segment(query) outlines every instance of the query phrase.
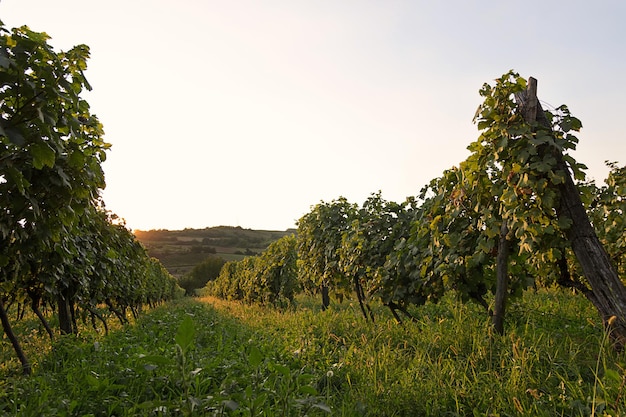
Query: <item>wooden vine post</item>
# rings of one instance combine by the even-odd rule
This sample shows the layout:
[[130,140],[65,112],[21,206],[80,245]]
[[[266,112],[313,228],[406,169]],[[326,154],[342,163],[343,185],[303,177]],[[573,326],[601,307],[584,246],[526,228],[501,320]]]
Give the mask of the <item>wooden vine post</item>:
[[[560,199],[556,212],[559,219],[570,219],[570,227],[564,232],[591,288],[584,293],[597,309],[615,344],[618,349],[626,348],[626,288],[620,279],[607,253],[596,234],[580,198],[580,193],[571,176],[570,169],[561,152],[553,152],[557,162],[557,168],[564,173],[564,182],[558,185],[560,194]],[[537,80],[530,76],[525,93],[520,95],[516,98],[521,101],[521,111],[524,118],[528,123],[537,125],[551,130],[551,126],[537,98]],[[547,147],[538,151],[551,152]]]

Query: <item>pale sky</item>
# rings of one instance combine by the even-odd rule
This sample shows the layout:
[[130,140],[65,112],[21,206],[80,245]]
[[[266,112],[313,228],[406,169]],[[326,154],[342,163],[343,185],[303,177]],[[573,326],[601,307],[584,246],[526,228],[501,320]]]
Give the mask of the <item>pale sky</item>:
[[626,164],[626,3],[622,0],[439,1],[351,0],[107,0],[0,0],[0,18],[8,28],[24,25],[52,36],[50,43],[58,52],[83,43],[92,48],[86,75],[94,90],[84,96],[104,126],[106,140],[113,145],[104,167],[107,183],[103,195],[107,208],[126,220],[130,229],[180,229],[224,225],[281,231],[291,227],[317,203],[342,197],[361,205],[370,194],[381,190],[384,199],[400,202],[468,156],[467,146],[480,135],[472,119],[481,99],[477,91],[510,69],[538,79],[538,95],[544,103],[555,107],[565,103],[584,124],[575,158],[589,167],[588,175],[600,184],[607,174],[605,159]]

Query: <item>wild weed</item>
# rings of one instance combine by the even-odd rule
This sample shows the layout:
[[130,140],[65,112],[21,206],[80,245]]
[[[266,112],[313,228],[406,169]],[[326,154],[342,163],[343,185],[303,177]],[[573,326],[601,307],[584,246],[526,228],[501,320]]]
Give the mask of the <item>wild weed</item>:
[[504,337],[492,332],[489,318],[480,306],[462,303],[452,296],[412,311],[419,320],[398,326],[383,305],[372,305],[377,319],[375,323],[363,321],[357,304],[346,301],[322,312],[316,300],[299,297],[297,309],[282,311],[211,299],[200,303],[188,299],[159,308],[141,317],[134,325],[110,332],[109,336],[85,333],[78,338],[59,338],[48,353],[43,351],[31,378],[6,376],[0,380],[0,416],[79,415],[110,416],[296,416],[532,415],[547,416],[626,415],[624,388],[625,355],[612,351],[602,324],[592,306],[582,298],[555,289],[530,292],[509,307]]

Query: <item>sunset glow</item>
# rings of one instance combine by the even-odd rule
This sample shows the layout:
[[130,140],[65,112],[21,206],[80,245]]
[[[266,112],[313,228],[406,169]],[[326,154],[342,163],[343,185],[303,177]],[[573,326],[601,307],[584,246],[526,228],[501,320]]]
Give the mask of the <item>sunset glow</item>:
[[626,5],[619,1],[588,2],[566,1],[520,3],[488,1],[483,2],[359,1],[333,2],[267,1],[156,1],[2,0],[0,16],[6,27],[26,26],[50,34],[52,47],[63,51],[83,42],[92,48],[87,77],[94,90],[85,97],[104,126],[107,139],[113,146],[104,165],[108,185],[103,194],[107,207],[136,229],[177,229],[229,225],[257,229],[282,230],[289,228],[316,203],[342,197],[359,204],[379,189],[385,199],[399,201],[416,194],[428,182],[467,157],[466,146],[480,134],[471,120],[480,101],[479,88],[511,69],[539,80],[539,97],[550,106],[565,104],[584,124],[575,158],[589,167],[589,176],[601,182],[606,174],[605,159],[626,164],[626,127],[622,124],[626,86],[621,80],[626,68],[622,52],[626,31]]

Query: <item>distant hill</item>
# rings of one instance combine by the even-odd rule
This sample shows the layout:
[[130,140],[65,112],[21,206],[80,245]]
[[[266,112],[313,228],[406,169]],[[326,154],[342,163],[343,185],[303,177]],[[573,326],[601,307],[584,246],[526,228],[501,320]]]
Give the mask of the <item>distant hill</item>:
[[233,260],[239,260],[247,256],[261,253],[271,243],[284,236],[296,233],[296,229],[289,229],[285,231],[272,231],[245,229],[239,227],[223,226],[200,229],[168,230],[163,229],[146,231],[136,230],[134,232],[138,239],[146,248],[150,256],[158,258],[173,276],[180,277],[186,273],[209,256],[218,256],[228,261]]

